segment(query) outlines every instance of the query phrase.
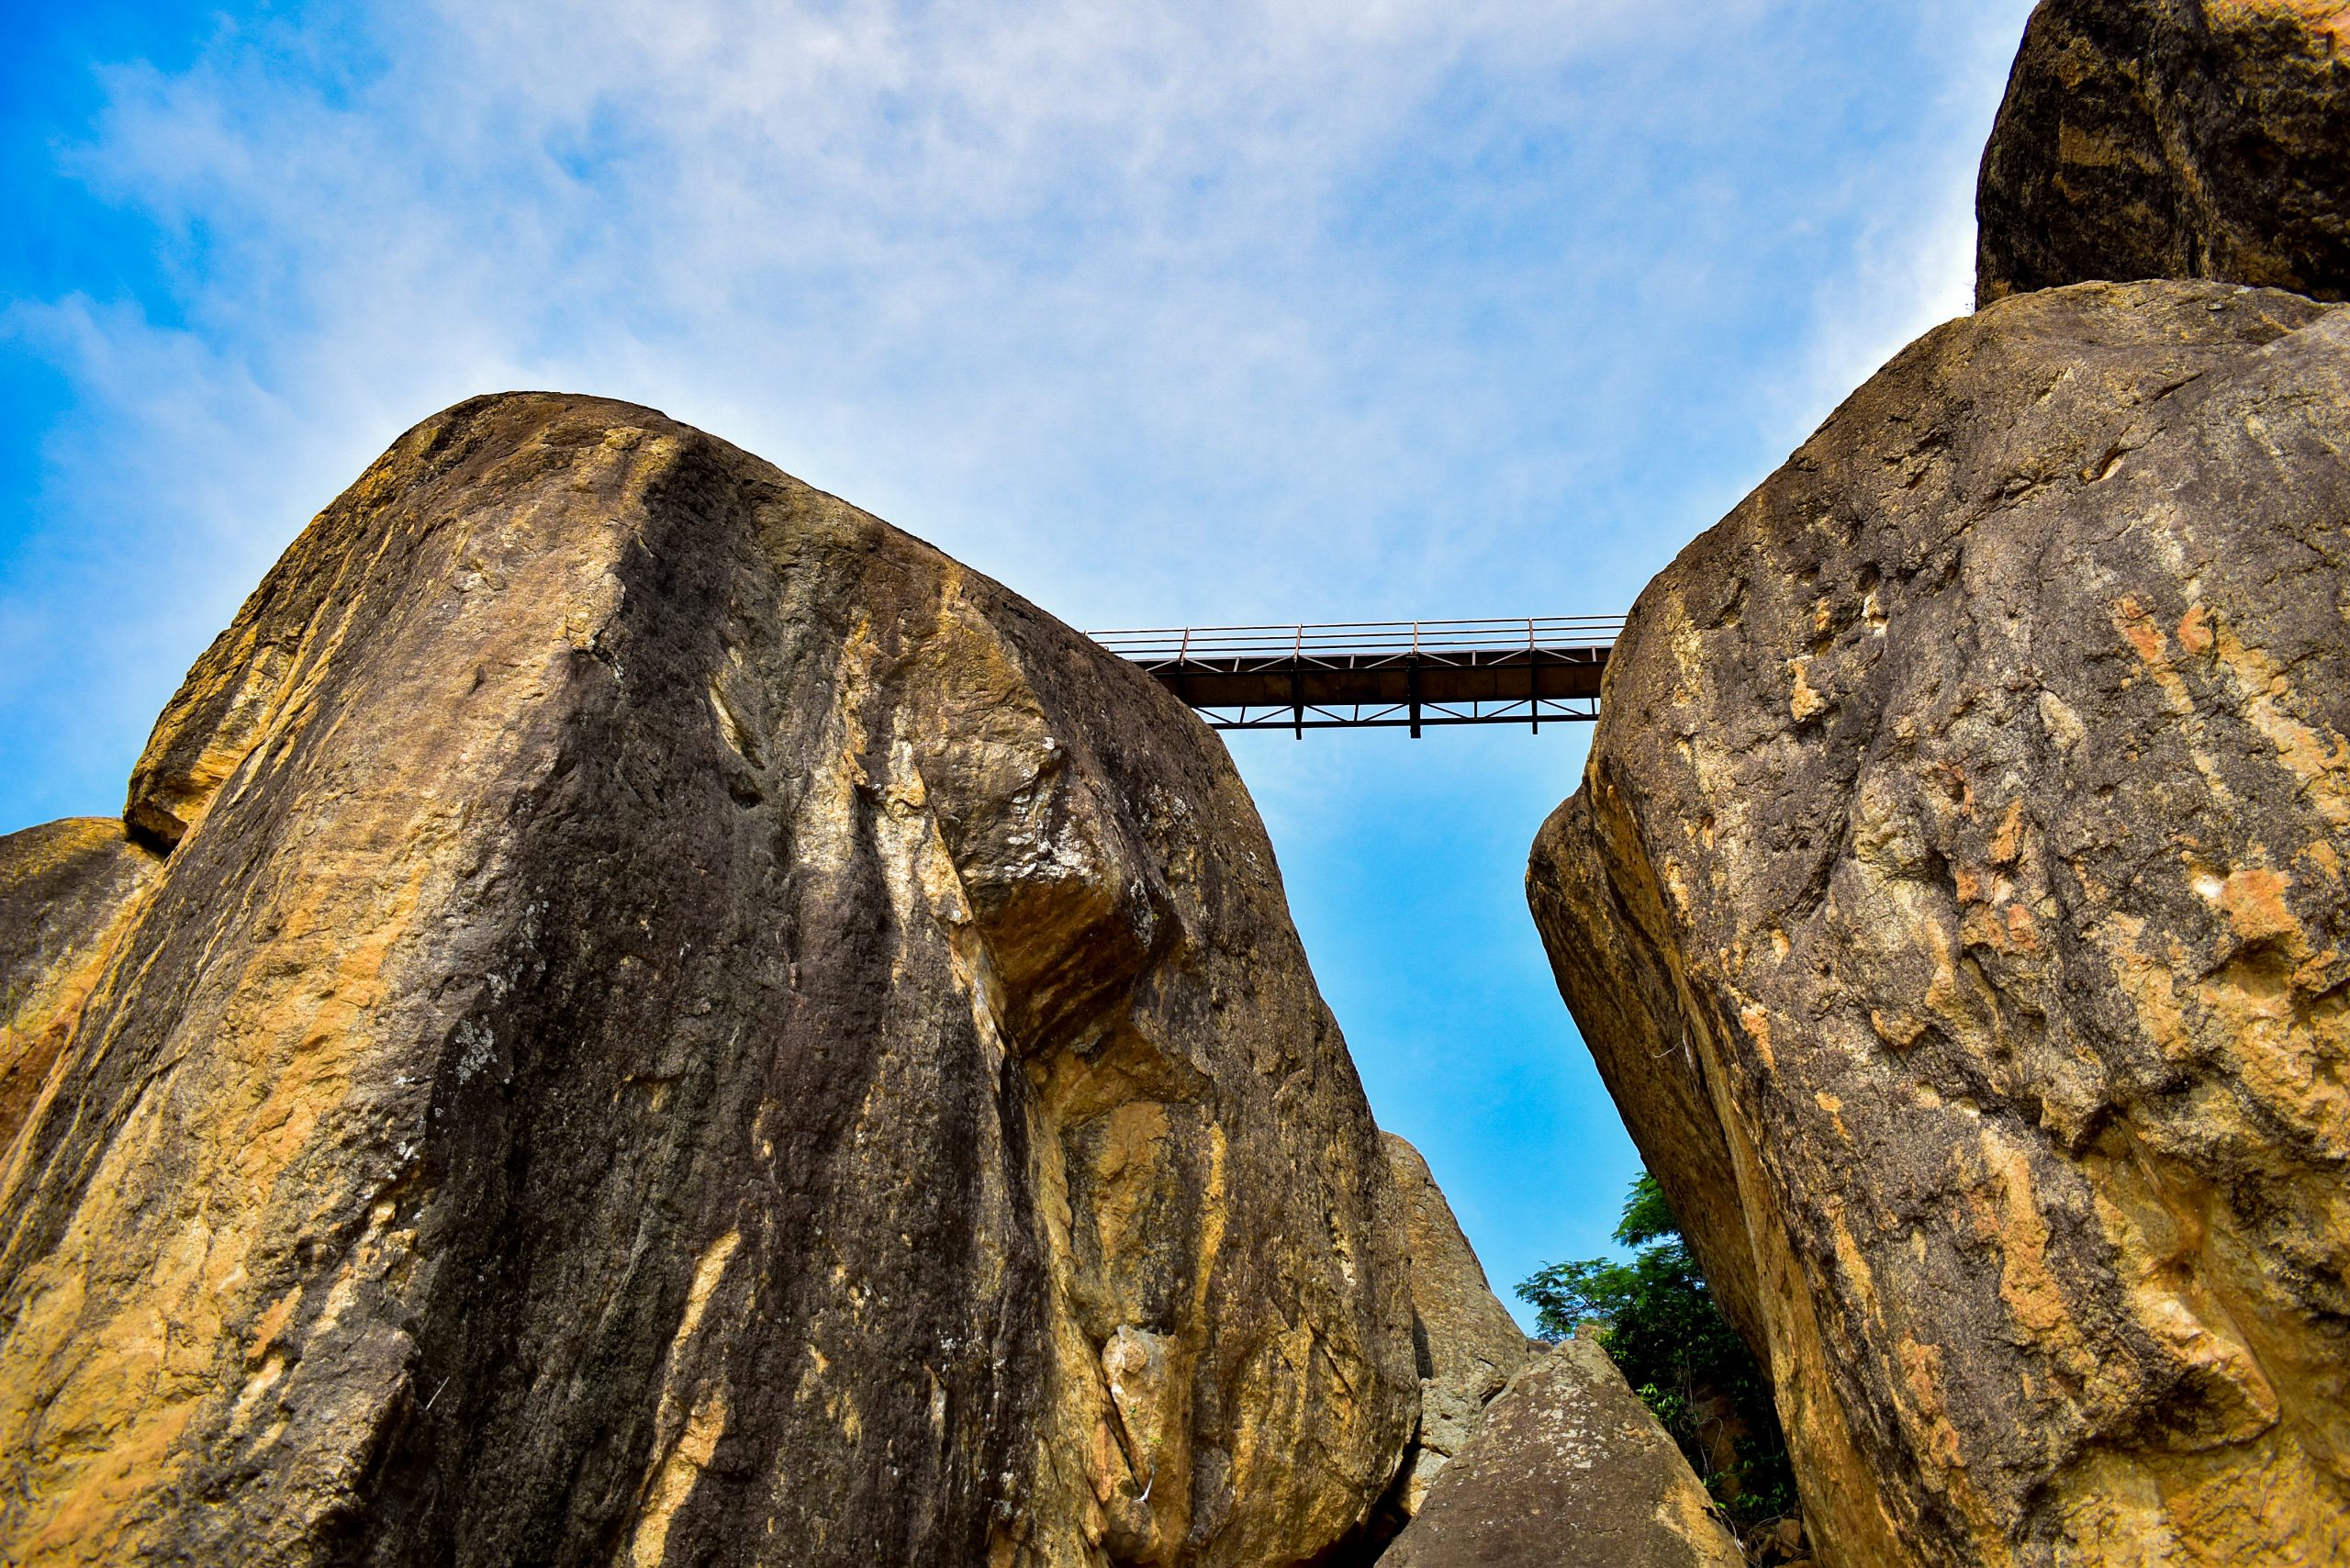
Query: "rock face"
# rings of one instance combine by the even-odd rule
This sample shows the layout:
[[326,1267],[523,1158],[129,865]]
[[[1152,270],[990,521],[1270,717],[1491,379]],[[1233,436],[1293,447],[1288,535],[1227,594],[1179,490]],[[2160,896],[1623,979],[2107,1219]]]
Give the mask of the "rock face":
[[2211,1564],[2350,1560],[2350,308],[2212,284],[2086,285],[2018,297],[1933,331],[1897,357],[1730,516],[1691,545],[1642,595],[1615,651],[1584,785],[1541,832],[1528,888],[1564,996],[1725,1306],[1769,1361],[1821,1555],[1836,1564]]
[[6,1152],[30,1111],[93,986],[118,928],[156,865],[155,857],[129,844],[119,821],[82,817],[50,823],[0,837],[0,1153]]
[[1394,1500],[1402,1518],[1416,1516],[1438,1474],[1471,1438],[1488,1405],[1528,1358],[1528,1339],[1504,1305],[1494,1295],[1482,1267],[1425,1160],[1409,1142],[1389,1132],[1382,1137],[1400,1202],[1409,1261],[1420,1397],[1418,1426],[1396,1482]]
[[1475,1435],[1437,1479],[1419,1515],[1380,1561],[1382,1568],[1740,1568],[1744,1559],[1684,1457],[1595,1339],[1578,1336],[1540,1356],[1518,1372],[1491,1406]]
[[[169,858],[121,919],[0,1188],[0,1561],[46,1562],[1272,1564],[1309,1560],[1353,1527],[1385,1486],[1416,1418],[1411,1305],[1392,1182],[1350,1062],[1304,964],[1260,824],[1214,736],[1148,680],[999,587],[858,510],[651,410],[593,399],[520,394],[466,403],[414,429],[306,531],[186,679],[135,770],[126,819]],[[84,846],[62,891],[28,895],[85,947],[135,871],[124,849]]]
[[2076,282],[2199,277],[2279,287],[2333,301],[2350,295],[2350,7],[2332,0],[2043,0],[2031,19],[1980,172],[1977,301]]

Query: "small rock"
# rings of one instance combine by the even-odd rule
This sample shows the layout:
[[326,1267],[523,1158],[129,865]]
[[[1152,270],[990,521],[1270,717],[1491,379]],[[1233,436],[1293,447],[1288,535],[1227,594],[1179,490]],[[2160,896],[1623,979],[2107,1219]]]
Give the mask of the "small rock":
[[1380,1560],[1381,1568],[1742,1568],[1739,1546],[1678,1447],[1627,1383],[1594,1337],[1580,1334],[1524,1367],[1486,1410],[1480,1428],[1438,1476],[1417,1517]]

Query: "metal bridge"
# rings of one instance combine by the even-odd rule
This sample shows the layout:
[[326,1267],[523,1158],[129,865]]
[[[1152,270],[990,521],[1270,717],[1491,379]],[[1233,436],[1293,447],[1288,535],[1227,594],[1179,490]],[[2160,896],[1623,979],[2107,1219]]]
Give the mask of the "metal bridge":
[[1340,727],[1407,728],[1416,739],[1427,726],[1523,722],[1539,732],[1542,721],[1587,721],[1596,718],[1602,676],[1622,617],[1535,617],[1514,620],[1432,621],[1103,631],[1091,634],[1107,649],[1141,666],[1219,730],[1304,730]]

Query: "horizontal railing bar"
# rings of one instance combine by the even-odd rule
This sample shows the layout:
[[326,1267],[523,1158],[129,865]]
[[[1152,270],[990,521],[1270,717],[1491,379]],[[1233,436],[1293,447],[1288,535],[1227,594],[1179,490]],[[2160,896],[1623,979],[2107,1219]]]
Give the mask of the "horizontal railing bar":
[[1231,647],[1340,647],[1526,646],[1530,642],[1610,642],[1621,636],[1621,626],[1536,628],[1531,637],[1522,626],[1515,633],[1454,633],[1438,628],[1421,628],[1416,637],[1407,632],[1372,635],[1299,634],[1294,632],[1278,636],[1225,635],[1195,631],[1187,639],[1181,633],[1150,636],[1102,634],[1093,639],[1112,648],[1136,646],[1179,648]]
[[1595,632],[1589,633],[1552,631],[1528,639],[1523,632],[1514,638],[1469,638],[1424,633],[1416,643],[1408,638],[1309,638],[1256,639],[1193,637],[1186,644],[1182,639],[1146,641],[1138,639],[1113,640],[1102,644],[1114,651],[1136,649],[1191,652],[1277,651],[1292,654],[1302,648],[1326,653],[1351,650],[1393,652],[1491,649],[1523,649],[1530,645],[1605,645],[1616,640],[1617,633]]
[[1231,639],[1194,637],[1190,640],[1113,640],[1101,644],[1113,652],[1157,651],[1186,655],[1310,652],[1326,655],[1350,652],[1396,653],[1524,649],[1529,646],[1607,646],[1617,639],[1617,633],[1551,632],[1528,638],[1522,633],[1514,639],[1454,637],[1425,634],[1416,642],[1404,638]]
[[[1462,700],[1421,705],[1424,714],[1478,719],[1506,715],[1522,723],[1528,716],[1525,698],[1490,698],[1472,701]],[[1237,712],[1237,722],[1287,725],[1297,710],[1292,704],[1253,702],[1209,704],[1204,708]],[[1340,717],[1340,710],[1351,710],[1358,717],[1348,722],[1360,722],[1366,712],[1372,717],[1408,713],[1408,703],[1369,701],[1359,703],[1307,703],[1304,711],[1334,719]],[[1596,705],[1597,697],[1541,698],[1542,716],[1549,717],[1554,710],[1564,711],[1572,704]],[[1252,710],[1260,713],[1252,719]]]
[[[1418,621],[1373,621],[1308,623],[1237,623],[1190,628],[1198,633],[1232,632],[1293,632],[1301,627],[1308,631],[1330,629],[1350,630],[1447,627],[1494,627],[1524,628],[1529,619],[1537,625],[1569,623],[1620,625],[1626,618],[1620,615],[1579,615],[1495,618],[1427,619]],[[1186,627],[1111,629],[1094,632],[1088,635],[1181,634]]]
[[1524,645],[1547,639],[1612,640],[1622,633],[1621,622],[1561,622],[1504,628],[1452,627],[1431,625],[1354,629],[1309,627],[1158,629],[1147,632],[1106,632],[1091,634],[1106,646],[1297,646],[1300,643],[1316,646],[1427,646],[1445,643],[1472,645]]
[[[1387,663],[1444,657],[1489,660],[1526,656],[1530,645],[1521,644],[1465,646],[1455,644],[1427,645],[1416,651],[1407,647],[1348,648],[1310,645],[1302,653],[1289,648],[1217,648],[1205,653],[1166,650],[1166,662],[1235,664],[1248,661],[1284,664],[1302,662],[1340,668],[1348,659],[1372,660]],[[1602,654],[1613,644],[1602,642],[1565,644],[1554,642],[1532,644],[1533,653]],[[1157,649],[1141,649],[1126,655],[1130,663],[1158,656]]]
[[1303,647],[1259,645],[1220,645],[1185,650],[1165,645],[1108,646],[1106,650],[1130,662],[1200,666],[1251,663],[1348,667],[1348,661],[1398,665],[1444,659],[1493,663],[1533,655],[1605,655],[1613,645],[1612,641],[1595,639],[1576,642],[1554,640],[1532,644],[1468,645],[1449,643],[1426,644],[1420,647],[1307,644]]
[[[1247,721],[1223,720],[1208,715],[1203,716],[1209,728],[1220,732],[1287,732],[1301,728],[1307,730],[1344,728],[1408,728],[1416,722],[1423,727],[1453,727],[1475,724],[1528,724],[1528,714],[1508,715],[1449,716],[1426,713],[1416,722],[1407,717],[1365,719],[1310,717],[1299,722],[1287,709],[1278,714]],[[1591,722],[1598,719],[1596,711],[1563,711],[1541,714],[1544,722]]]
[[1220,629],[1193,629],[1187,638],[1181,630],[1172,633],[1094,634],[1094,640],[1107,646],[1226,647],[1237,646],[1294,648],[1300,644],[1320,647],[1368,646],[1396,647],[1450,645],[1486,646],[1522,646],[1549,640],[1612,641],[1622,633],[1620,623],[1583,626],[1550,626],[1505,632],[1425,627],[1368,634],[1342,634],[1293,629],[1277,635],[1243,635]]

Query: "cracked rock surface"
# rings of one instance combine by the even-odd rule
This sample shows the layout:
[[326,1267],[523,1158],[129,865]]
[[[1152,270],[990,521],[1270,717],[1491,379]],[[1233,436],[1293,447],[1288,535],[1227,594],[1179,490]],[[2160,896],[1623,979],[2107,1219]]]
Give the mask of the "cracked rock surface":
[[[1260,823],[1214,735],[1147,678],[988,579],[733,447],[639,407],[528,393],[469,401],[412,430],[303,533],[187,678],[135,769],[125,816],[143,848],[73,823],[0,841],[9,1062],[50,1051],[0,1180],[0,1561],[45,1562],[1272,1564],[1310,1560],[1355,1527],[1387,1484],[1416,1416],[1411,1299],[1393,1182],[1351,1063],[1305,967]],[[24,899],[56,915],[39,952],[16,940]]]
[[1770,1365],[1820,1555],[1837,1565],[2350,1562],[2350,308],[2207,282],[2078,286],[2011,297],[1922,337],[1861,388],[1782,468],[1650,585],[1616,647],[1583,786],[1544,826],[1528,889],[1564,996],[1725,1308]]

